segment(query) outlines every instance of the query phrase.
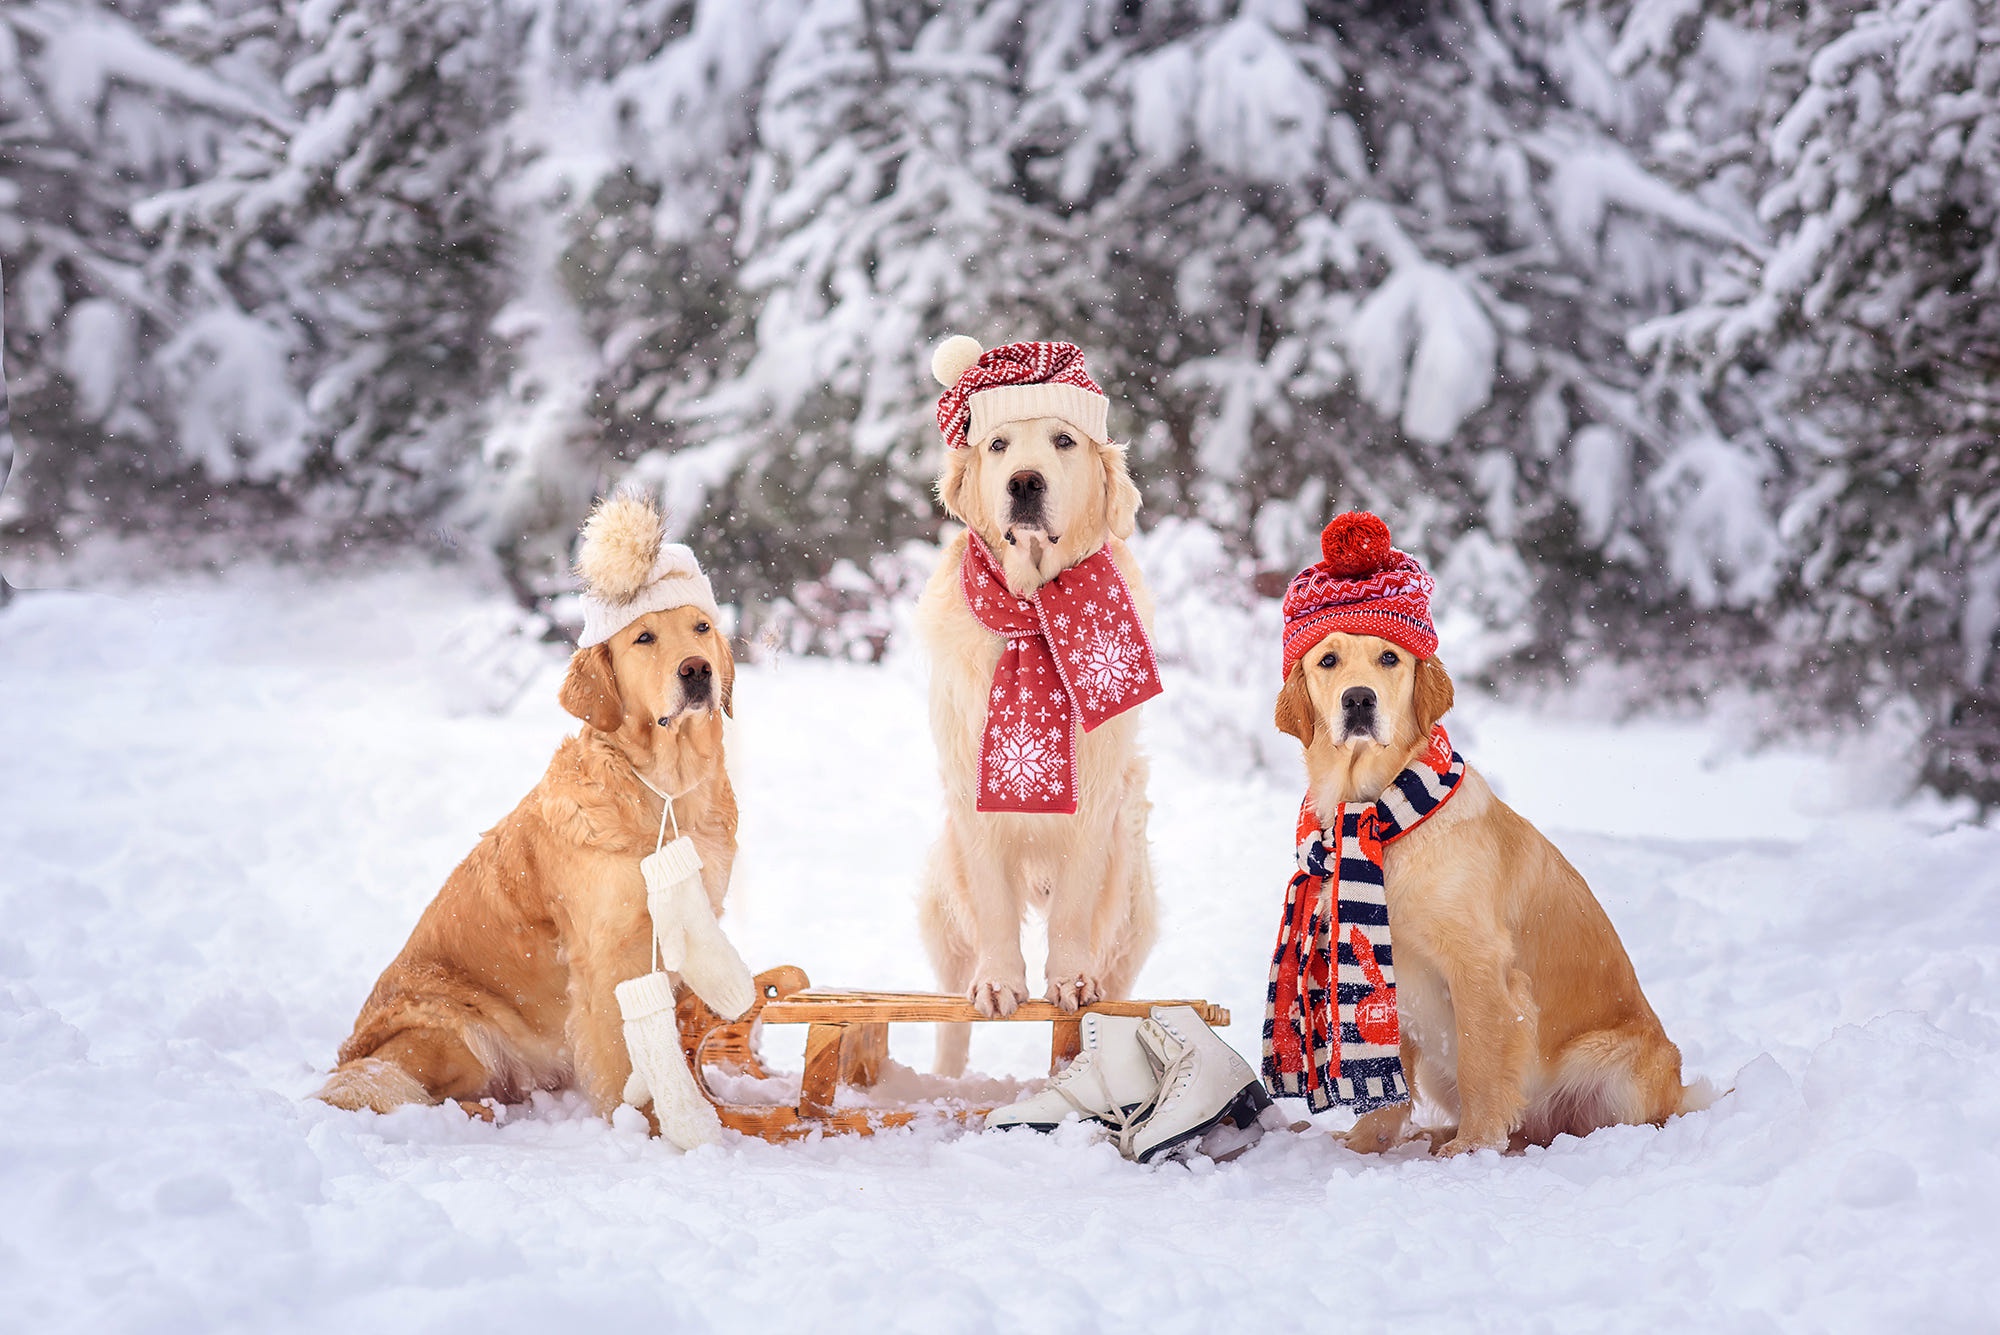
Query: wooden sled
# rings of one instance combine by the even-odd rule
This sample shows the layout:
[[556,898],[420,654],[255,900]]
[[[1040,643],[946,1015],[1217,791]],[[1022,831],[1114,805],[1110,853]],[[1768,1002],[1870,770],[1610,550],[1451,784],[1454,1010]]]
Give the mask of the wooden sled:
[[[1051,1072],[1080,1050],[1080,1013],[1065,1012],[1047,1001],[1027,1001],[1004,1021],[983,1018],[965,998],[946,994],[812,990],[805,972],[794,966],[781,966],[756,975],[757,997],[749,1012],[734,1022],[725,1021],[689,992],[683,992],[676,1010],[681,1042],[699,1087],[715,1106],[723,1126],[771,1141],[795,1140],[814,1134],[869,1134],[938,1113],[931,1109],[834,1107],[838,1086],[865,1088],[877,1083],[887,1054],[887,1026],[891,1023],[970,1022],[1043,1022],[1052,1024]],[[809,1026],[797,1105],[741,1105],[718,1096],[709,1085],[704,1068],[712,1066],[758,1078],[768,1077],[755,1045],[758,1024],[805,1024]],[[1121,1000],[1100,1002],[1082,1009],[1108,1015],[1145,1016],[1156,1005],[1190,1006],[1212,1027],[1230,1023],[1228,1010],[1203,1000]],[[980,1121],[992,1109],[980,1106],[948,1114],[968,1123]]]

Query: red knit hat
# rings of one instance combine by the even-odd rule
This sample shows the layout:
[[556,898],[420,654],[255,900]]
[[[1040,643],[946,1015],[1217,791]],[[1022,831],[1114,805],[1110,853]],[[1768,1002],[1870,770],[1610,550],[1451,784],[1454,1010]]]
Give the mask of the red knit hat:
[[1337,631],[1379,637],[1404,648],[1419,659],[1432,657],[1439,643],[1428,605],[1436,584],[1415,558],[1393,548],[1385,522],[1373,514],[1358,511],[1336,516],[1322,532],[1322,561],[1301,571],[1290,583],[1284,599],[1284,679],[1288,679],[1298,660],[1327,635]]
[[1016,342],[984,351],[976,340],[960,334],[945,340],[933,353],[933,376],[947,389],[937,404],[937,422],[948,446],[959,449],[1002,423],[1046,416],[1061,417],[1098,443],[1105,442],[1109,400],[1087,373],[1082,352],[1076,345],[1064,342]]

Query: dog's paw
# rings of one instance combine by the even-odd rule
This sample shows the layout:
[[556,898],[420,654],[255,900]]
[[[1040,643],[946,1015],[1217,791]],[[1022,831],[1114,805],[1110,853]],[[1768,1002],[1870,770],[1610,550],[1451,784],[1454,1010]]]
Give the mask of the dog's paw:
[[1450,1140],[1441,1147],[1433,1150],[1435,1156],[1441,1158],[1454,1158],[1483,1150],[1502,1151],[1507,1147],[1504,1140],[1498,1143],[1489,1143],[1477,1140],[1461,1135]]
[[1364,1115],[1345,1134],[1336,1134],[1335,1139],[1353,1152],[1364,1154],[1384,1153],[1402,1143],[1408,1137],[1409,1104],[1399,1104],[1377,1109]]
[[972,985],[967,996],[981,1016],[991,1019],[1004,1019],[1012,1015],[1027,996],[1025,983],[981,979]]
[[1045,998],[1066,1012],[1073,1012],[1085,1006],[1104,1000],[1104,990],[1096,979],[1086,974],[1050,982]]

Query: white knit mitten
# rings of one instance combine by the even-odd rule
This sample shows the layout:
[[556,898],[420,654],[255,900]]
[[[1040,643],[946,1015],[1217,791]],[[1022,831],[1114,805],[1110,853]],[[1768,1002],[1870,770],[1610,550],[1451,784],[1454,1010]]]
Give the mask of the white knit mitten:
[[722,1018],[734,1021],[750,1009],[755,997],[754,978],[718,924],[700,879],[701,862],[692,840],[681,836],[642,861],[641,868],[647,884],[647,898],[662,967],[679,973],[690,988]]
[[641,861],[640,867],[645,883],[654,939],[658,946],[659,967],[674,972],[680,971],[686,955],[685,933],[682,928],[678,901],[683,884],[700,889],[701,859],[692,839],[682,836],[664,845]]
[[634,1071],[624,1090],[625,1101],[640,1107],[650,1098],[661,1135],[682,1150],[720,1142],[721,1124],[714,1107],[698,1089],[679,1041],[672,981],[665,972],[653,972],[618,985],[614,991],[624,1020],[624,1035]]

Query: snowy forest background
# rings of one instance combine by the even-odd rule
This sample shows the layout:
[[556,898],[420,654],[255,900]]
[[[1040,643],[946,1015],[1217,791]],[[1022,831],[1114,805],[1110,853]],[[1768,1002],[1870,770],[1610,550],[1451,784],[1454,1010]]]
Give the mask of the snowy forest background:
[[379,543],[492,553],[523,603],[561,615],[572,535],[592,496],[623,482],[658,490],[754,630],[826,653],[880,653],[885,605],[906,592],[939,528],[928,352],[942,335],[1067,338],[1085,347],[1147,499],[1141,520],[1210,598],[1262,616],[1332,510],[1368,505],[1436,568],[1451,611],[1495,629],[1484,673],[1497,682],[1546,679],[1610,662],[1652,690],[1758,685],[1791,726],[1834,727],[1902,708],[1927,728],[1923,777],[1940,791],[2000,802],[2000,219],[2000,12],[1990,0],[1445,0],[1337,3],[1272,0],[12,0],[0,9],[0,267],[16,448],[0,507],[0,555],[41,565],[125,536],[197,560],[257,549],[314,561]]

